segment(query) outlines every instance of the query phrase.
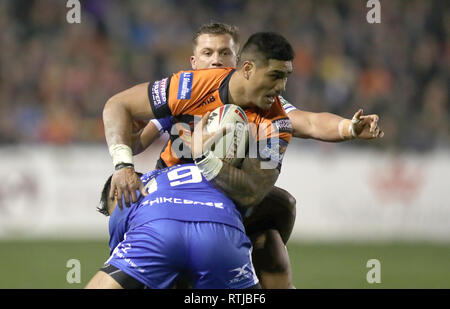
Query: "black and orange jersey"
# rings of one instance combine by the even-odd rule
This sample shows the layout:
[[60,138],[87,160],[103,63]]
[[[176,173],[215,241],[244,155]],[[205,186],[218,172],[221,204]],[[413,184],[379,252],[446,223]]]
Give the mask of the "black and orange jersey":
[[[201,116],[223,105],[228,104],[228,88],[231,77],[235,70],[231,68],[219,68],[215,69],[206,69],[187,71],[181,71],[167,78],[149,84],[148,93],[151,108],[156,119],[172,116],[175,123],[179,122],[186,123],[193,129],[194,116]],[[261,147],[257,147],[256,155],[263,161],[276,161],[279,169],[286,148],[292,136],[292,125],[278,97],[269,109],[264,111],[257,108],[243,108],[251,126],[251,136]],[[161,168],[175,164],[192,162],[191,156],[180,156],[173,151],[172,145],[178,136],[178,130],[169,132],[171,137],[161,154],[157,167]]]

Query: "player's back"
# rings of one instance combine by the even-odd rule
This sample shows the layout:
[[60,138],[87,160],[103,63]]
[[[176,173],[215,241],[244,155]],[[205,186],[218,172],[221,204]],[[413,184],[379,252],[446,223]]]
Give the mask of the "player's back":
[[[244,230],[240,215],[232,201],[213,187],[202,175],[195,164],[183,164],[160,170],[156,170],[141,177],[147,191],[147,196],[139,196],[139,201],[121,211],[117,206],[110,218],[117,223],[117,217],[123,228],[113,228],[110,243],[111,255],[106,263],[126,273],[150,288],[170,288],[183,275],[191,281],[194,288],[245,288],[257,286],[258,282],[251,260],[252,245]],[[122,235],[117,234],[122,231]]]
[[232,201],[226,196],[220,192],[207,181],[195,164],[185,164],[181,165],[177,165],[152,173],[147,180],[145,174],[142,179],[149,194],[141,200],[136,207],[136,211],[131,214],[129,218],[130,225],[138,225],[148,221],[159,219],[173,219],[185,221],[199,221],[217,222],[232,225],[243,230],[240,215]]
[[244,231],[241,216],[234,203],[226,196],[220,192],[205,179],[195,164],[182,164],[159,170],[155,170],[140,177],[149,195],[144,197],[140,195],[137,202],[128,207],[124,207],[121,211],[117,206],[111,215],[109,226],[110,232],[110,248],[112,251],[118,243],[123,240],[123,236],[128,230],[154,220],[167,219],[196,222],[213,222],[226,224]]

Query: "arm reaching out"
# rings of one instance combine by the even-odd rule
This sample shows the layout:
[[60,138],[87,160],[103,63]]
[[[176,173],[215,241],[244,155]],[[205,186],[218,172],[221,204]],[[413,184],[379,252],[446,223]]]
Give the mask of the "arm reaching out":
[[356,112],[352,120],[343,118],[337,115],[330,113],[315,113],[298,110],[294,110],[288,114],[293,126],[293,137],[310,138],[330,142],[338,142],[350,139],[358,138],[363,139],[369,139],[380,138],[384,136],[384,133],[378,125],[379,115],[363,115],[363,110],[361,109]]

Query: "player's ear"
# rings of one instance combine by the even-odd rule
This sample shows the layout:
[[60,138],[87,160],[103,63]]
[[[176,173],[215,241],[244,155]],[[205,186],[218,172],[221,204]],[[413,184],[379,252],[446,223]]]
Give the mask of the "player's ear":
[[246,60],[248,61],[244,61],[242,65],[243,74],[244,78],[248,80],[252,74],[255,69],[255,65],[253,61]]
[[115,208],[117,204],[117,192],[114,197],[115,198],[111,200],[109,197],[107,200],[107,207],[109,215],[111,215]]
[[192,69],[194,69],[195,71],[196,67],[196,59],[194,55],[193,54],[190,58],[190,61]]

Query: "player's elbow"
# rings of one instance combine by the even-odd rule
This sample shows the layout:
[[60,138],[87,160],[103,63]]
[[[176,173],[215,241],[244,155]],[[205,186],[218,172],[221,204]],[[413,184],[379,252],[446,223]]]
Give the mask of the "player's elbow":
[[117,97],[118,96],[113,96],[106,102],[104,106],[102,115],[104,124],[107,125],[108,123],[115,122],[119,117],[119,119],[124,116],[122,115],[130,114],[128,110],[126,108],[120,101]]
[[249,208],[259,204],[264,198],[266,196],[259,190],[258,190],[255,185],[255,188],[248,188],[251,190],[247,190],[246,194],[239,200],[240,205],[246,208]]
[[113,111],[122,107],[119,100],[117,96],[112,96],[114,97],[109,98],[105,104],[103,110],[103,114]]
[[112,98],[108,99],[103,108],[103,118],[104,122],[108,120],[111,115],[117,107],[118,103],[114,98],[115,97],[110,97]]
[[251,196],[244,196],[246,197],[239,198],[236,202],[241,206],[245,208],[249,208],[254,206],[258,204],[257,200],[255,197]]

